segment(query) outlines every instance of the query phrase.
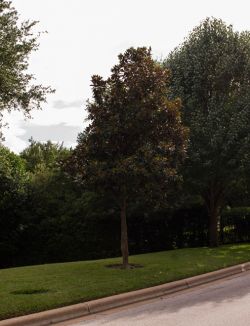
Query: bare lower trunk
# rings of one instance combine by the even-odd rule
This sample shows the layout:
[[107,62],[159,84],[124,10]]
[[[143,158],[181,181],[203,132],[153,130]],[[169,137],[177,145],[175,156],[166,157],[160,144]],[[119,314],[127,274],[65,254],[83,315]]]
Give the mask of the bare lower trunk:
[[122,201],[121,206],[121,250],[123,262],[122,264],[124,269],[125,269],[129,268],[129,264],[128,260],[129,256],[128,245],[127,224],[126,215],[126,206],[127,206],[126,202],[126,198],[125,197]]
[[224,194],[223,188],[219,187],[219,185],[215,183],[214,182],[206,193],[204,197],[207,208],[209,219],[209,246],[212,247],[217,247],[219,244],[219,222],[221,205],[223,200],[223,192]]
[[213,210],[209,212],[209,246],[212,247],[218,247],[219,243],[219,235],[218,228],[219,218],[218,209],[213,209]]

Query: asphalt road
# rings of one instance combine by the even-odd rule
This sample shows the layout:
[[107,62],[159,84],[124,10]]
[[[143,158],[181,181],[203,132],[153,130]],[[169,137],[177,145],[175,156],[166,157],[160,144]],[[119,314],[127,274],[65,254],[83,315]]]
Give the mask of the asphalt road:
[[177,293],[173,295],[152,300],[149,302],[137,304],[90,316],[66,323],[57,324],[63,326],[166,326],[250,326],[250,272],[228,279],[222,280],[192,289]]

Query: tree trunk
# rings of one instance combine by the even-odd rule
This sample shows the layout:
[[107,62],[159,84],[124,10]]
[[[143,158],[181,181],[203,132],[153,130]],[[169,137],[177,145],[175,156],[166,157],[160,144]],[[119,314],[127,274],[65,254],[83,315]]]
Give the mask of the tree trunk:
[[209,213],[209,246],[212,247],[218,247],[219,243],[218,225],[219,219],[218,208],[213,208]]
[[127,227],[126,212],[126,208],[127,204],[126,202],[126,198],[123,198],[121,205],[121,250],[123,262],[122,265],[124,269],[128,269],[129,267],[128,256],[129,258],[128,243]]
[[212,247],[218,247],[219,243],[219,221],[221,204],[223,199],[223,188],[218,185],[219,184],[213,183],[212,183],[209,189],[206,193],[204,197],[204,198],[207,208],[209,220],[209,246]]

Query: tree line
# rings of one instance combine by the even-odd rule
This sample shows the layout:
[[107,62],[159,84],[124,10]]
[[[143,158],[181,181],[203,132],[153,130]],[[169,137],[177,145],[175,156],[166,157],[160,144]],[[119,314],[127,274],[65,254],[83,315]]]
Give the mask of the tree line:
[[[182,44],[172,51],[166,59],[160,62],[153,59],[150,48],[130,48],[118,57],[118,63],[111,70],[111,75],[106,80],[96,74],[91,78],[93,97],[87,104],[89,125],[78,136],[76,149],[67,149],[59,144],[35,142],[32,138],[28,147],[18,156],[3,146],[0,147],[1,230],[0,240],[1,266],[7,266],[87,258],[104,256],[117,255],[119,241],[123,259],[122,268],[129,268],[129,246],[133,253],[196,245],[218,246],[221,241],[249,241],[249,201],[250,73],[250,32],[238,32],[219,19],[207,18],[191,32]],[[21,109],[28,113],[33,100],[40,102],[45,100],[45,93],[51,92],[50,88],[35,86],[27,90],[31,78],[24,73],[28,65],[21,65],[36,45],[36,39],[32,38],[27,45],[31,25],[24,24],[22,29],[16,31],[15,22],[11,31],[25,47],[26,51],[22,57],[22,47],[14,46],[17,40],[9,47],[18,61],[19,79],[13,79],[23,87],[26,80],[27,87],[18,90],[18,97],[5,97],[3,87],[2,108]],[[0,1],[3,7],[0,19],[15,19],[17,14],[6,1]],[[11,33],[1,27],[1,34]],[[1,70],[0,74],[7,78],[7,72]],[[101,244],[97,251],[92,248]],[[15,83],[10,86],[15,89]]]

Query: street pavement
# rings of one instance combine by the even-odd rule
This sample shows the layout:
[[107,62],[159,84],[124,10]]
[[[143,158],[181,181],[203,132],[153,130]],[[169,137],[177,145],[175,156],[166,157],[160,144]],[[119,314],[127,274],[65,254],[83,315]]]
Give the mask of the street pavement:
[[58,324],[58,326],[126,326],[223,326],[250,326],[250,272],[241,275],[218,281],[191,289],[180,292],[173,295],[156,299],[146,302],[108,311],[71,321]]

